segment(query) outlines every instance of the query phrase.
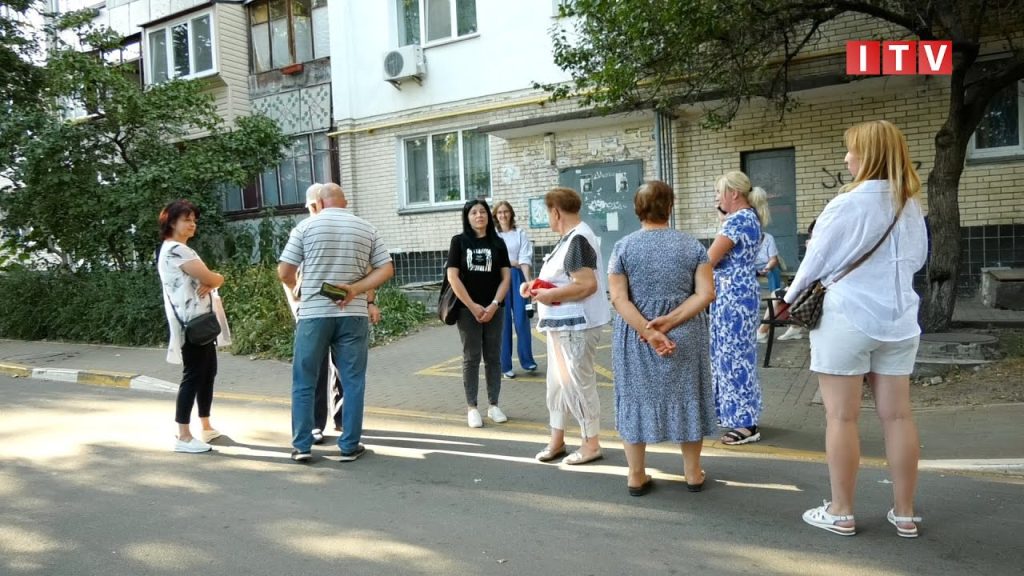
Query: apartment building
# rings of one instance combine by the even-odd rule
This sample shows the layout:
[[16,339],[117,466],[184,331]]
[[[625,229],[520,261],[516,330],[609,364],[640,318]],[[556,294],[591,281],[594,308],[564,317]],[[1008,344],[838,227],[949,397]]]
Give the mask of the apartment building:
[[[549,30],[557,21],[557,0],[387,0],[368,2],[335,0],[328,8],[334,37],[331,45],[334,127],[330,134],[337,146],[340,179],[357,211],[379,226],[393,252],[401,281],[439,279],[449,238],[460,230],[460,209],[465,200],[478,196],[510,201],[542,254],[553,242],[540,199],[551,186],[574,186],[585,197],[584,216],[602,239],[606,254],[616,239],[640,227],[632,210],[632,193],[642,180],[657,177],[670,181],[678,192],[674,226],[707,241],[716,233],[713,183],[726,170],[743,169],[770,192],[774,220],[770,228],[790,269],[796,269],[805,229],[849,177],[844,173],[842,133],[850,124],[879,117],[893,121],[907,133],[923,179],[927,179],[934,150],[933,140],[947,109],[948,82],[941,77],[876,78],[849,83],[844,80],[844,41],[886,34],[876,21],[852,16],[829,24],[817,44],[803,54],[796,70],[806,88],[796,94],[802,103],[781,122],[775,109],[756,103],[745,106],[728,129],[716,131],[701,128],[699,107],[681,108],[666,116],[647,111],[602,118],[567,101],[552,104],[533,84],[568,79],[553,63]],[[973,288],[982,266],[1024,265],[1024,195],[1019,181],[1024,177],[1024,99],[1016,88],[997,98],[973,141],[961,186],[964,288]]]

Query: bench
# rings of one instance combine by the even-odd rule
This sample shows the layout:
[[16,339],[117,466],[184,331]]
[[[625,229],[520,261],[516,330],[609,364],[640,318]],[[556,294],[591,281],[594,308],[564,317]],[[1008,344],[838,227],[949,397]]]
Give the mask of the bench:
[[770,360],[775,339],[774,334],[776,328],[796,325],[789,320],[781,320],[776,318],[773,303],[782,301],[782,299],[774,296],[761,298],[762,301],[767,303],[768,317],[767,319],[762,318],[760,324],[768,326],[768,337],[763,365],[764,369],[770,367]]
[[982,270],[981,287],[982,304],[992,308],[1012,310],[1024,310],[1024,269],[1014,268],[991,268]]

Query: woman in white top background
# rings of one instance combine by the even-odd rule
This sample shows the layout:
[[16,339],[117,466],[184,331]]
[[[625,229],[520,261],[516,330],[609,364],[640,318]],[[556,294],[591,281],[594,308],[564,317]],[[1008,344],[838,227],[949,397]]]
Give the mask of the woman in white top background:
[[[167,205],[160,213],[158,221],[163,242],[158,253],[158,270],[162,285],[169,332],[168,363],[183,364],[182,378],[177,396],[175,420],[179,427],[174,452],[199,453],[213,450],[208,443],[221,435],[210,423],[214,381],[217,371],[216,341],[199,346],[185,341],[181,322],[185,322],[213,309],[212,293],[224,283],[222,274],[210,271],[195,251],[185,245],[196,233],[199,210],[188,200],[177,200]],[[190,415],[196,403],[202,426],[202,440],[193,437],[190,428]]]
[[[526,309],[526,300],[516,289],[508,290],[505,301],[501,359],[501,368],[504,378],[515,378],[512,362],[512,340],[513,324],[516,332],[518,357],[521,368],[531,373],[537,371],[537,364],[533,357],[530,321]],[[511,286],[515,287],[531,280],[531,270],[533,246],[525,231],[516,225],[515,212],[508,201],[498,201],[494,209],[494,216],[498,233],[507,246],[511,267]]]
[[[854,179],[828,204],[817,220],[813,240],[784,299],[787,305],[817,279],[827,287],[822,316],[817,327],[810,332],[811,370],[817,372],[827,420],[826,445],[832,500],[804,513],[806,523],[842,535],[855,534],[854,497],[860,454],[858,430],[862,381],[867,377],[883,427],[887,460],[893,485],[894,506],[886,516],[901,537],[917,537],[914,501],[918,472],[919,440],[910,405],[910,381],[921,332],[917,322],[919,298],[912,286],[914,273],[924,265],[927,253],[927,235],[919,201],[920,179],[911,163],[905,137],[897,127],[886,121],[870,121],[850,127],[843,137],[848,151],[844,160]],[[872,256],[837,282],[833,281],[884,238]]]

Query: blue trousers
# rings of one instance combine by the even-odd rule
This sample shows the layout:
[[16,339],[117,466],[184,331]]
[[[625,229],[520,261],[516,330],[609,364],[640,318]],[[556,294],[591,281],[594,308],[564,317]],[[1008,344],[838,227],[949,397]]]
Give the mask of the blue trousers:
[[323,359],[329,350],[345,389],[345,401],[342,408],[343,432],[337,443],[342,452],[351,452],[356,448],[361,438],[368,348],[369,321],[366,316],[346,316],[302,319],[297,322],[294,343],[292,397],[292,446],[301,453],[310,451],[313,441],[312,430],[314,426],[314,391]]
[[535,369],[537,364],[532,355],[532,338],[530,321],[526,314],[525,306],[526,302],[519,292],[519,286],[526,280],[521,269],[517,267],[511,270],[511,285],[505,300],[501,356],[501,372],[507,372],[512,371],[512,357],[513,325],[517,336],[517,349],[520,366],[527,370]]

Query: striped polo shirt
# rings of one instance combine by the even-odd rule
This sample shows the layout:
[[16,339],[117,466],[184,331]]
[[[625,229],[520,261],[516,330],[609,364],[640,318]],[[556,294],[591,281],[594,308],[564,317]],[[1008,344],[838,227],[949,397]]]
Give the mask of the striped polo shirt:
[[334,302],[319,294],[322,282],[351,284],[364,277],[368,266],[380,268],[392,260],[377,231],[370,223],[341,208],[326,208],[318,214],[302,221],[291,231],[288,241],[279,259],[283,262],[301,267],[300,303],[297,315],[299,319],[346,316],[367,316],[366,294],[360,295],[342,310]]

